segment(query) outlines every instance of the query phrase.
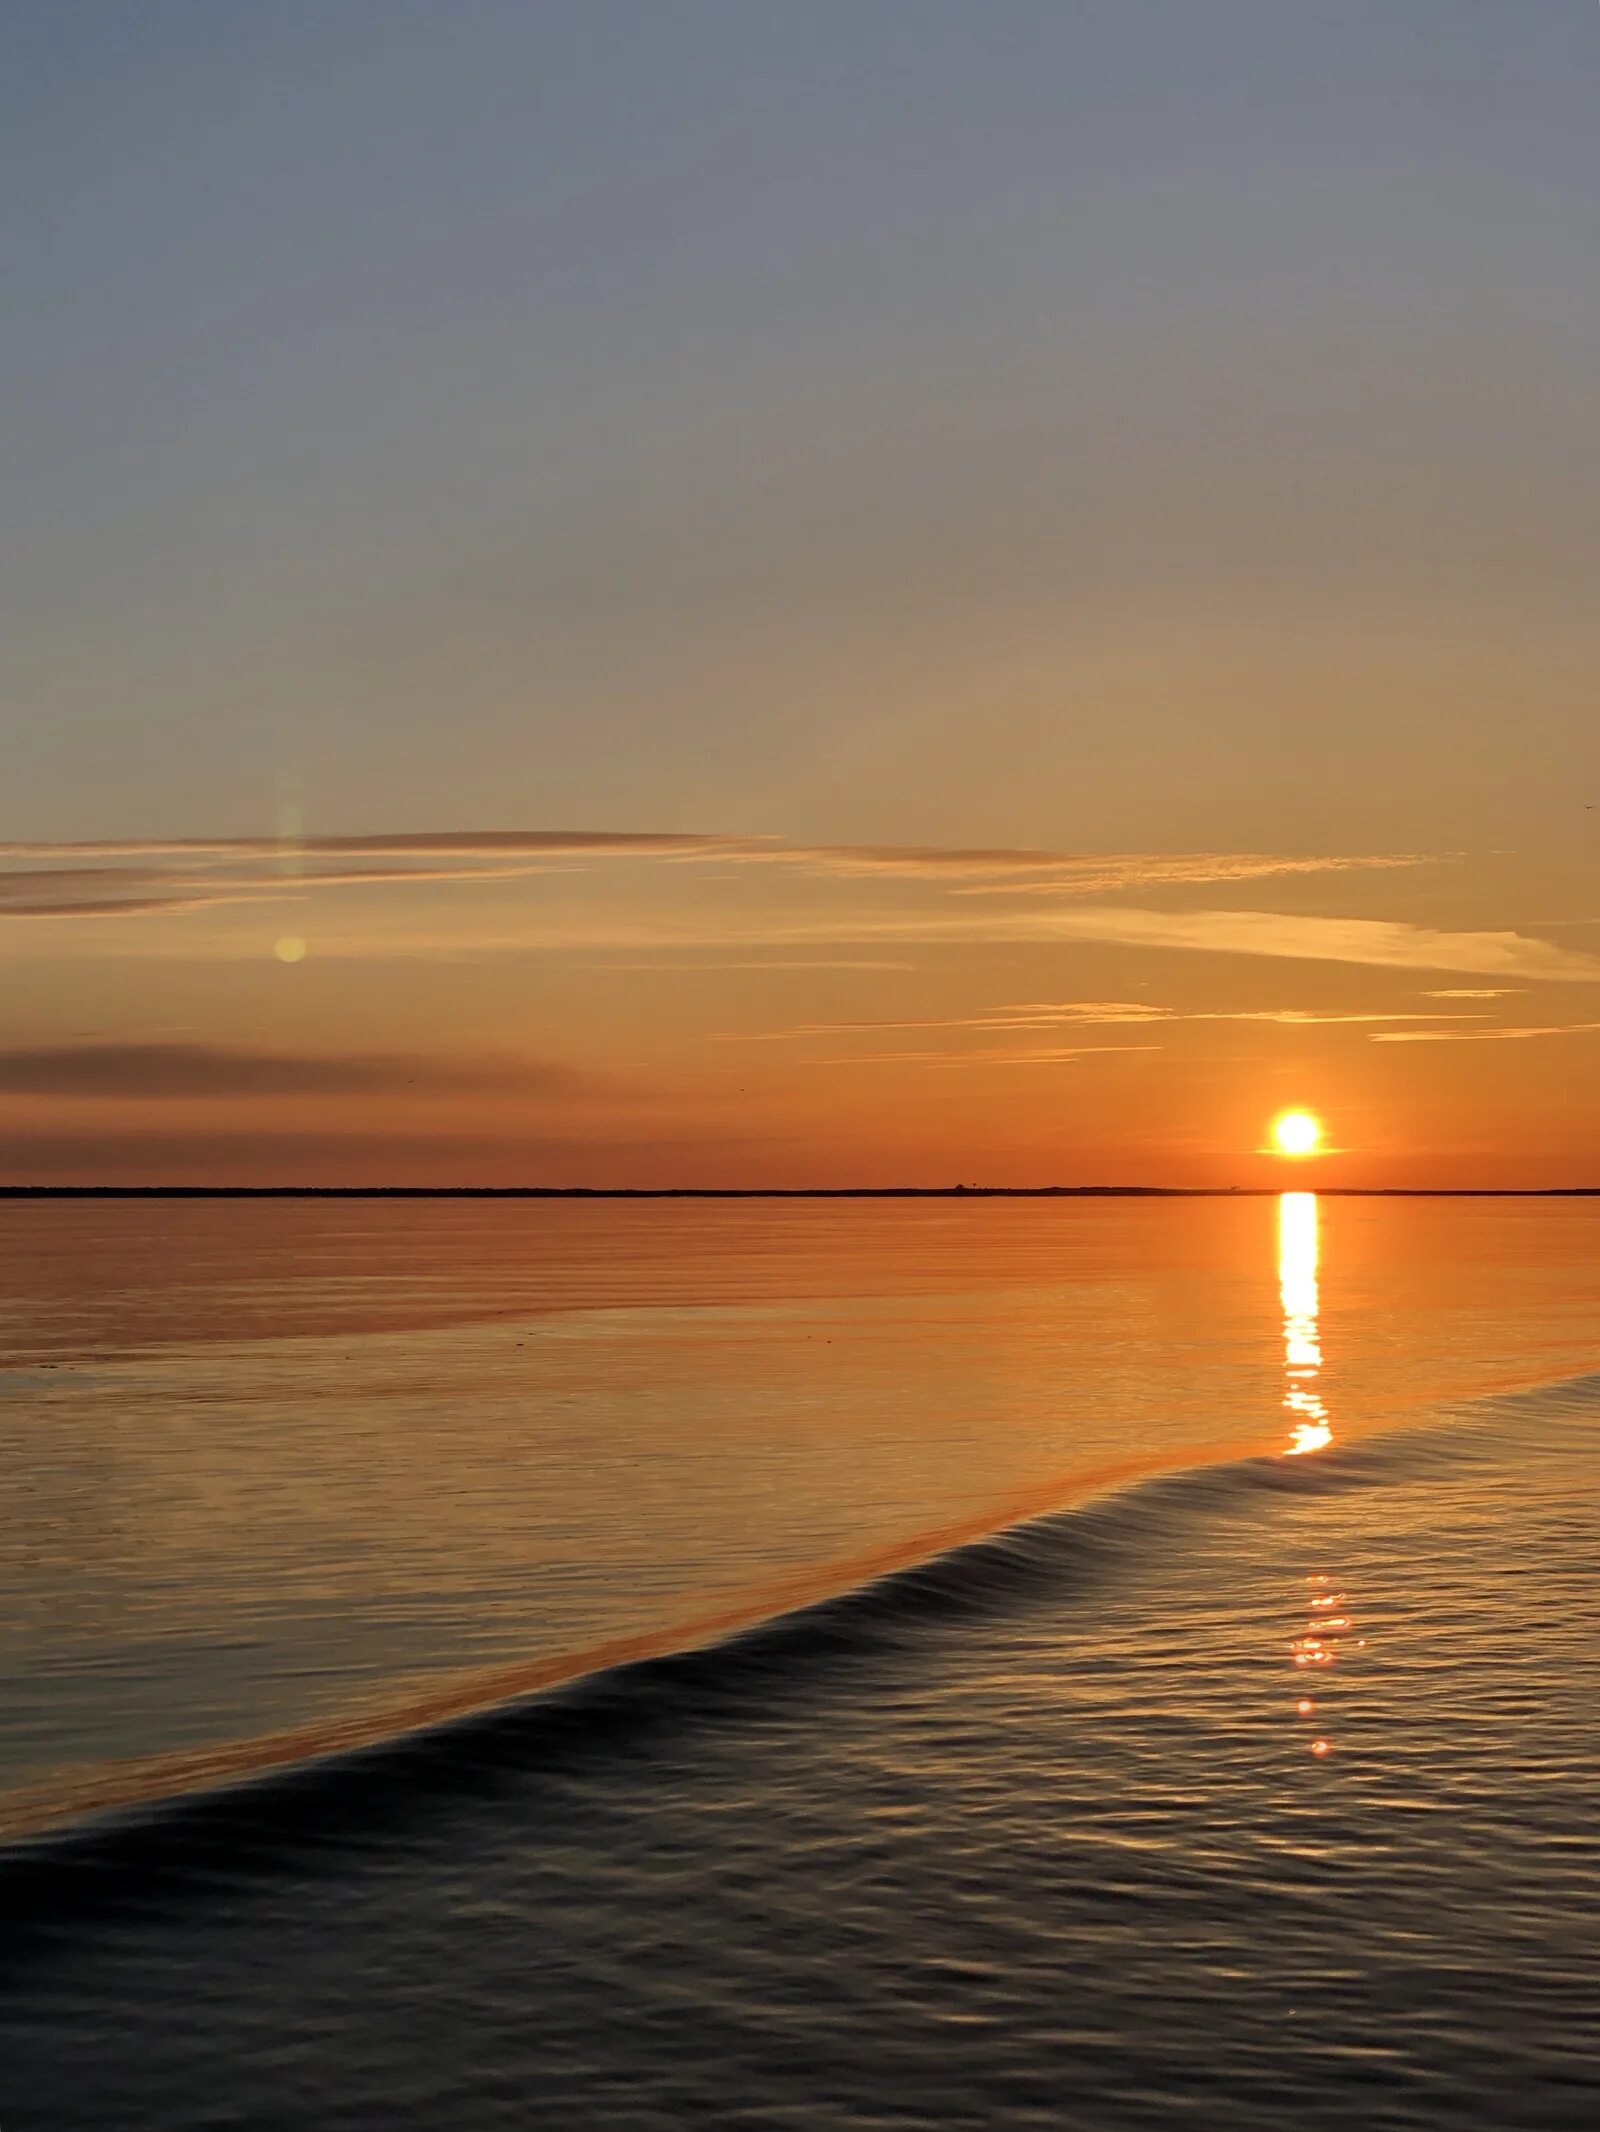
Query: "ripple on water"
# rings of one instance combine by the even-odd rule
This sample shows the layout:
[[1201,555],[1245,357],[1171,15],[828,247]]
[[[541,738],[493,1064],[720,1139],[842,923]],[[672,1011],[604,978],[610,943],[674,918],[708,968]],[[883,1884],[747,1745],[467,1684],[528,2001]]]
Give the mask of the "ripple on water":
[[[567,1713],[517,1712],[412,1754],[375,1759],[285,1816],[265,1796],[197,1849],[150,1832],[152,1875],[136,1891],[79,1874],[76,1924],[36,1911],[31,1965],[3,2016],[12,2107],[27,2124],[560,2126],[1027,2127],[1429,2128],[1573,2132],[1596,2121],[1592,2058],[1598,1869],[1589,1729],[1598,1689],[1593,1580],[1572,1498],[1593,1447],[1592,1404],[1550,1419],[1566,1455],[1524,1457],[1530,1411],[1501,1439],[1481,1420],[1476,1456],[1430,1458],[1413,1444],[1279,1485],[1254,1469],[1147,1487],[1080,1518],[1051,1519],[791,1624],[602,1688]],[[1316,1612],[1352,1621],[1310,1691],[1293,1649]]]

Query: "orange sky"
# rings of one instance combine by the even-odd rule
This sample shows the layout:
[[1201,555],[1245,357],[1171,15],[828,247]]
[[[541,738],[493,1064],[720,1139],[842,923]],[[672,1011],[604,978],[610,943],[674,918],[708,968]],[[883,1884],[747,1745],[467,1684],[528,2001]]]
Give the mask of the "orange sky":
[[286,5],[156,12],[108,42],[41,8],[19,27],[0,92],[0,164],[21,232],[0,373],[7,437],[7,568],[0,576],[0,1181],[652,1183],[1279,1182],[1264,1127],[1289,1102],[1327,1117],[1322,1183],[1600,1184],[1600,660],[1593,300],[1600,201],[1600,13],[1502,8],[1285,9],[1274,0],[1072,8],[896,0],[868,9],[623,8],[447,10]]
[[24,851],[9,859],[7,1041],[0,1048],[0,1163],[8,1180],[514,1183],[1273,1182],[1284,1164],[1264,1151],[1270,1114],[1303,1103],[1325,1118],[1330,1146],[1310,1168],[1320,1183],[1546,1184],[1600,1180],[1592,1078],[1600,1020],[1600,964],[1581,925],[1522,930],[1494,922],[1512,864],[1349,855],[1320,864],[1256,854],[1074,858],[1031,852],[797,848],[753,840],[669,845],[645,857],[598,834],[453,835],[451,857],[395,835],[380,849]]

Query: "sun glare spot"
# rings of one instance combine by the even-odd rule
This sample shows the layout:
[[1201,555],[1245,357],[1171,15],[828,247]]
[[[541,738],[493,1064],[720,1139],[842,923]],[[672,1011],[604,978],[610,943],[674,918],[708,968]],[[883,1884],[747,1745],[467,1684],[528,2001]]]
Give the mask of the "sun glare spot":
[[296,964],[304,960],[307,953],[307,944],[304,938],[297,936],[282,936],[275,941],[274,952],[279,961],[286,964]]
[[1322,1128],[1318,1119],[1307,1110],[1291,1110],[1281,1114],[1272,1122],[1271,1133],[1273,1144],[1280,1153],[1292,1157],[1303,1157],[1316,1153],[1322,1138]]

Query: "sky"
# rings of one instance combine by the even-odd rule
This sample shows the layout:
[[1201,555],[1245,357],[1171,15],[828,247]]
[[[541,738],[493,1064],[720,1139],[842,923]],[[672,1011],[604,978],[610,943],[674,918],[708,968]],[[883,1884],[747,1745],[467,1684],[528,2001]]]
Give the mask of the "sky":
[[644,1184],[1276,1183],[1266,1121],[1292,1103],[1324,1117],[1329,1149],[1295,1175],[1329,1185],[1600,1185],[1600,396],[1600,9],[1583,0],[518,0],[12,1],[0,74],[0,729],[0,1182]]

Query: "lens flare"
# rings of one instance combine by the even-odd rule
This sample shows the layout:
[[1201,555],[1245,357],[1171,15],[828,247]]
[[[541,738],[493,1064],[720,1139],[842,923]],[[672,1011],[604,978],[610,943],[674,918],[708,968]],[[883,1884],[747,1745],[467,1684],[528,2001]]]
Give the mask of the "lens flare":
[[1281,1114],[1272,1122],[1271,1133],[1273,1144],[1280,1153],[1293,1157],[1303,1157],[1315,1153],[1322,1139],[1322,1128],[1319,1120],[1310,1111],[1292,1110]]

